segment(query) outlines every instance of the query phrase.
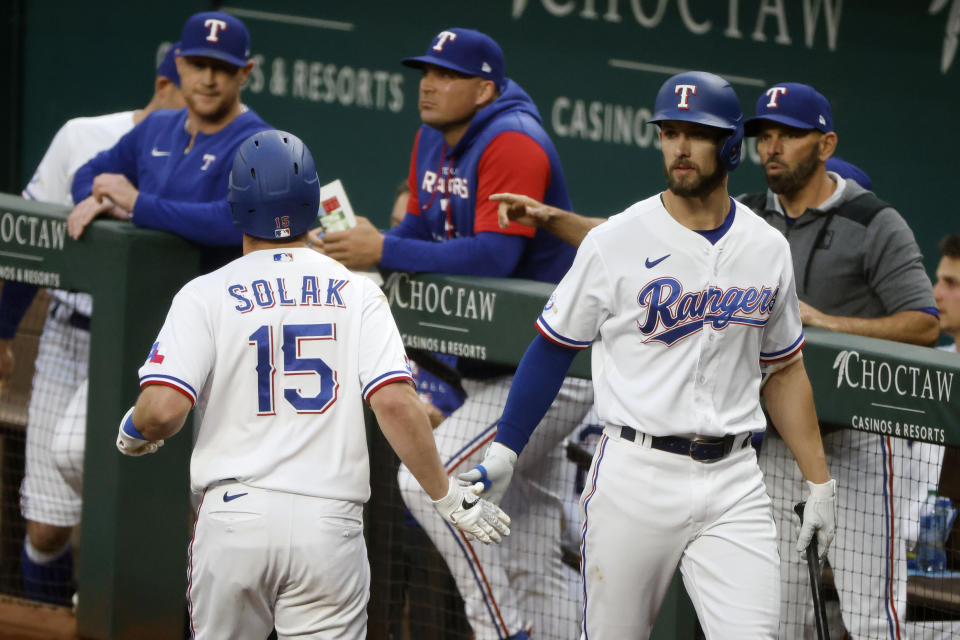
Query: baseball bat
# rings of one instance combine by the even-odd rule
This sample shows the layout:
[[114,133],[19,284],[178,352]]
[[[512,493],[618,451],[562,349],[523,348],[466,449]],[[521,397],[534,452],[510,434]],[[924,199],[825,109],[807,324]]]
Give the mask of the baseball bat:
[[[818,556],[818,547],[816,535],[814,535],[806,550],[806,557],[813,601],[817,633],[819,640],[830,640],[829,631],[826,617],[825,604],[822,596],[821,569]],[[805,502],[800,502],[795,505],[794,510],[799,517],[802,526]]]

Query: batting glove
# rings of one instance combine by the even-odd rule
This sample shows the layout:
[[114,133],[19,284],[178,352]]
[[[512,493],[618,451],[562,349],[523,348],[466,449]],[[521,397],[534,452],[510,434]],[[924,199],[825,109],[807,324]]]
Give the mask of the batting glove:
[[482,496],[494,504],[499,505],[510,483],[518,457],[516,452],[497,442],[493,442],[489,447],[482,462],[472,469],[459,475],[458,479],[462,486],[471,486],[477,483],[482,483],[483,487]]
[[499,543],[503,536],[509,535],[510,517],[497,506],[486,500],[478,497],[481,487],[479,483],[473,487],[464,487],[450,477],[448,493],[444,498],[432,502],[445,521],[462,531],[486,544]]
[[125,415],[120,424],[116,445],[118,450],[125,455],[136,457],[156,452],[164,444],[164,440],[152,441],[145,439],[142,435],[134,426],[132,420],[133,407],[131,407]]
[[816,533],[819,559],[823,560],[835,535],[836,523],[836,481],[832,479],[826,483],[818,484],[807,482],[810,491],[807,499],[798,541],[797,548],[802,555],[805,551]]

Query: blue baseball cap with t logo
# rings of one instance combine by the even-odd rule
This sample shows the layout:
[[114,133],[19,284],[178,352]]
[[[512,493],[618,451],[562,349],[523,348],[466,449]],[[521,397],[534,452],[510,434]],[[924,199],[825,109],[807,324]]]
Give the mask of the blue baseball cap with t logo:
[[250,34],[241,20],[223,12],[202,12],[189,17],[184,26],[181,39],[181,46],[178,56],[195,56],[217,59],[238,67],[246,65],[250,55]]
[[773,86],[765,91],[758,100],[756,106],[756,116],[745,121],[745,135],[756,136],[764,121],[770,121],[801,129],[816,130],[826,133],[834,130],[830,104],[824,96],[808,85],[797,83],[782,83]]
[[424,56],[404,58],[401,63],[409,67],[420,68],[427,64],[449,69],[470,76],[480,77],[494,82],[498,89],[502,88],[505,76],[505,65],[503,53],[498,44],[489,36],[476,30],[459,28],[451,28],[440,32],[434,37]]

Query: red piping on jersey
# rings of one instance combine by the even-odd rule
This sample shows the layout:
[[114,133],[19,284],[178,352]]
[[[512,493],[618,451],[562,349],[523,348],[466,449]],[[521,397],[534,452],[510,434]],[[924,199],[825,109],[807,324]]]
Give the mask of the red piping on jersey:
[[561,342],[552,337],[539,326],[537,323],[535,327],[542,337],[554,344],[563,348],[572,350],[581,351],[588,348],[590,345],[582,346],[584,347],[574,346]]
[[145,389],[147,386],[156,385],[168,387],[179,392],[189,399],[191,403],[191,408],[195,403],[195,399],[185,390],[173,384],[167,382],[154,380],[148,380],[141,384],[141,389]]
[[385,386],[393,383],[404,382],[408,383],[416,387],[415,381],[410,377],[399,377],[397,378],[390,378],[382,382],[373,388],[367,393],[366,398],[367,403],[369,404],[371,398],[374,393]]
[[472,449],[463,455],[447,468],[447,473],[448,475],[454,472],[460,464],[464,462],[488,443],[495,438],[497,432],[494,429],[488,436],[481,441]]
[[782,361],[790,358],[795,356],[805,345],[805,338],[798,346],[798,347],[788,354],[772,359],[760,358],[761,361],[765,363],[774,363]]
[[471,556],[474,564],[479,572],[484,586],[487,592],[500,626],[505,636],[509,636],[510,633],[504,621],[493,592],[489,584],[482,565],[477,557],[472,545],[464,532],[457,529],[458,533],[462,537]]

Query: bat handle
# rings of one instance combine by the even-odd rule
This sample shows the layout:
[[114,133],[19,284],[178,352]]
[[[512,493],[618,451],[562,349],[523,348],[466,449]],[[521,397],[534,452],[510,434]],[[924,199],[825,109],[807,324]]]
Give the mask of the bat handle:
[[[816,535],[814,535],[807,547],[805,554],[807,563],[815,615],[816,628],[819,640],[830,640],[828,624],[826,618],[825,604],[822,598],[821,571],[819,560],[818,547]],[[794,512],[798,515],[802,527],[805,506],[806,502],[799,502],[794,507]]]

